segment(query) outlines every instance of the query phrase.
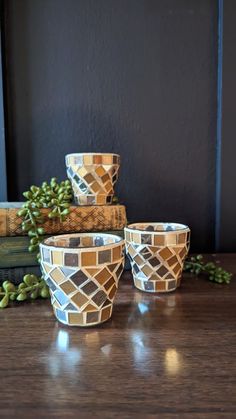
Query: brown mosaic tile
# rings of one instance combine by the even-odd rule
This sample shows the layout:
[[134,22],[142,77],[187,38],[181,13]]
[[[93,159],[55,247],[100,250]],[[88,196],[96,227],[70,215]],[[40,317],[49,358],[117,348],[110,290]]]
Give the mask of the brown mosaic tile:
[[89,296],[90,295],[94,293],[97,289],[98,288],[96,284],[92,281],[91,281],[87,283],[82,287],[81,288],[81,289],[85,294]]
[[177,285],[176,280],[171,280],[173,281],[168,281],[168,290],[174,290],[175,289]]
[[97,262],[96,261],[96,252],[85,252],[81,253],[81,265],[84,266],[95,266]]
[[105,169],[101,166],[97,168],[96,169],[95,171],[98,176],[101,177],[106,173]]
[[177,243],[177,235],[175,234],[167,234],[166,237],[166,245],[172,246],[170,245],[176,245]]
[[94,323],[98,322],[99,318],[99,311],[95,311],[97,312],[88,312],[86,316],[86,319],[87,323]]
[[84,176],[85,181],[89,184],[93,182],[94,180],[94,178],[91,173],[88,173],[88,174]]
[[102,176],[101,180],[102,178],[103,183],[105,183],[110,180],[110,176],[106,173]]
[[178,235],[178,244],[185,243],[186,241],[186,233],[182,233]]
[[103,268],[95,277],[96,280],[102,285],[109,279],[111,275],[107,269],[105,268]]
[[71,281],[67,280],[69,281],[63,282],[65,283],[60,284],[60,288],[68,295],[77,290],[77,288],[73,285]]
[[147,261],[151,264],[152,267],[156,267],[160,265],[160,263],[159,259],[156,258],[158,257],[153,257]]
[[165,236],[163,235],[154,235],[154,245],[160,246],[165,244]]
[[71,301],[79,308],[81,308],[84,304],[88,302],[88,298],[79,292],[71,297]]
[[91,186],[90,184],[90,189],[91,187],[92,191],[96,193],[97,192],[101,189],[101,186],[96,182],[94,182]]
[[104,288],[108,291],[111,287],[114,283],[115,285],[115,281],[113,277],[112,276],[104,286]]
[[114,297],[116,293],[117,289],[116,285],[114,285],[109,293],[108,298],[109,296],[109,298],[111,301]]
[[187,254],[188,253],[186,248],[185,247],[183,248],[182,249],[179,253],[179,256],[182,258],[184,258]]
[[97,155],[93,156],[93,163],[96,164],[102,164],[103,158],[103,156],[101,155]]
[[178,258],[176,256],[172,256],[168,261],[169,262],[167,262],[169,266],[172,266],[178,262]]
[[166,291],[166,287],[167,281],[156,281],[155,284],[155,290],[158,291]]
[[101,290],[99,291],[92,297],[92,301],[99,307],[100,306],[104,303],[107,298],[105,292]]
[[90,302],[89,304],[85,306],[85,308],[81,311],[84,312],[88,312],[92,311],[92,312],[97,310],[97,306],[96,308],[94,304],[93,306]]
[[83,314],[81,313],[68,313],[68,320],[69,324],[72,324],[79,325],[83,324]]
[[64,256],[65,265],[68,266],[78,266],[78,254],[74,253],[65,253]]
[[101,317],[101,321],[104,321],[109,319],[111,314],[111,307],[105,307],[102,311]]
[[73,282],[77,287],[81,286],[84,282],[88,280],[87,276],[85,275],[83,271],[80,270],[78,271],[70,277]]
[[144,265],[141,269],[143,273],[147,276],[148,276],[152,273],[152,269],[147,265]]
[[114,262],[115,261],[121,258],[121,247],[119,246],[118,248],[118,246],[112,249],[112,256],[113,254],[112,258]]
[[99,264],[110,263],[111,261],[111,250],[109,249],[110,250],[106,250],[100,251],[98,253],[98,262]]
[[87,236],[81,238],[81,242],[82,246],[80,247],[89,247],[93,246],[93,237]]
[[113,272],[117,267],[117,263],[113,263],[115,264],[110,264],[107,266],[110,271]]
[[165,260],[171,257],[172,255],[172,253],[168,247],[166,247],[162,249],[159,253],[160,256]]
[[167,268],[164,268],[166,267],[162,265],[157,271],[156,271],[159,276],[162,277],[168,272]]
[[103,303],[102,307],[105,307],[112,304],[110,300],[108,299]]
[[140,255],[137,254],[134,258],[134,259],[137,265],[138,263],[139,266],[144,264],[145,263],[143,259]]
[[176,274],[180,271],[181,267],[179,263],[177,264],[176,265],[173,269],[173,272]]

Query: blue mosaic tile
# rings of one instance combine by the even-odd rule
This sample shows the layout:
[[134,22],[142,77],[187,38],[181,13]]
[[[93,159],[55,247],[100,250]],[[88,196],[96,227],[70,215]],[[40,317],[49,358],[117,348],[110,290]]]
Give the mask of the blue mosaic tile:
[[59,320],[67,322],[66,314],[67,313],[58,309],[56,309],[56,315]]
[[57,290],[54,294],[54,296],[58,302],[59,304],[63,306],[65,304],[69,302],[69,300],[65,294],[60,290]]

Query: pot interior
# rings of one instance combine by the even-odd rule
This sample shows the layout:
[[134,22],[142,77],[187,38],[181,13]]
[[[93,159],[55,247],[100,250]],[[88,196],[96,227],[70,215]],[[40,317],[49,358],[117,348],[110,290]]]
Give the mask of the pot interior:
[[156,222],[158,223],[138,223],[132,224],[128,226],[128,229],[133,230],[156,232],[165,232],[172,231],[189,230],[188,226],[182,224],[176,223],[160,222]]
[[43,241],[43,245],[56,247],[59,248],[87,248],[104,246],[119,243],[124,240],[120,237],[115,235],[108,234],[90,233],[82,233],[78,234],[72,234],[62,235],[50,237]]

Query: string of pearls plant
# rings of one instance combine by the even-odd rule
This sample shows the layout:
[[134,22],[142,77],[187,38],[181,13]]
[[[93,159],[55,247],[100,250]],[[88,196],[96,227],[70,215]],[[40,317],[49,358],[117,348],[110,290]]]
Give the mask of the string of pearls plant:
[[[68,179],[59,183],[55,177],[49,182],[43,182],[41,187],[32,185],[29,191],[24,192],[23,195],[27,200],[19,211],[18,216],[22,217],[22,221],[21,226],[23,231],[27,232],[30,239],[29,252],[35,253],[38,261],[40,263],[39,245],[44,237],[45,231],[43,227],[47,217],[50,219],[58,219],[64,222],[70,211],[70,207],[73,197],[71,184]],[[22,281],[17,287],[10,281],[4,281],[0,289],[0,308],[6,308],[11,301],[17,301],[34,300],[39,297],[44,298],[49,298],[49,290],[43,278],[32,274],[28,274],[23,277]],[[224,283],[229,284],[232,274],[211,262],[204,263],[202,255],[193,256],[186,260],[184,270],[192,273],[195,275],[206,274],[209,280],[220,284]],[[51,209],[45,215],[43,209]],[[113,203],[118,203],[116,196]]]

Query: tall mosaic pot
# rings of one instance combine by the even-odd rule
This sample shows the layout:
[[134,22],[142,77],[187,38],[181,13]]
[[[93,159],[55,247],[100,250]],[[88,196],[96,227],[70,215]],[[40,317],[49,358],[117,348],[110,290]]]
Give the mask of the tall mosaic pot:
[[104,205],[111,204],[114,194],[114,187],[117,181],[120,164],[120,157],[118,154],[102,153],[75,153],[73,154],[68,154],[65,158],[67,170],[67,174],[72,184],[75,200],[78,205]]
[[99,234],[93,233],[81,233],[56,236],[48,238],[40,245],[41,263],[41,267],[45,281],[49,287],[51,296],[51,301],[56,318],[62,323],[73,326],[90,326],[97,325],[104,322],[110,318],[112,314],[113,304],[118,286],[119,279],[122,273],[124,265],[124,240],[119,236],[103,233]]
[[158,222],[156,223],[140,223],[132,224],[125,228],[125,232],[126,250],[131,262],[134,285],[140,290],[148,292],[167,292],[174,291],[180,284],[183,268],[184,261],[189,251],[190,237],[190,230],[188,226],[175,223],[164,223]]

